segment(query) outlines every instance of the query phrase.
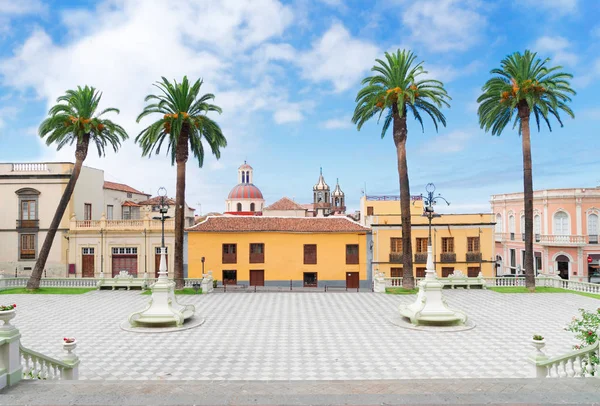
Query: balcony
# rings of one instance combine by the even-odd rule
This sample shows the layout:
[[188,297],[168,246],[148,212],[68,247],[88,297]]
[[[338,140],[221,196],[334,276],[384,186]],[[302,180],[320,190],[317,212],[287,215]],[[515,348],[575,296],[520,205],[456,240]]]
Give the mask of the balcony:
[[236,253],[223,253],[222,256],[222,263],[225,264],[236,264],[237,262],[237,257]]
[[[150,230],[161,230],[162,225],[160,220],[153,220],[146,218],[148,219],[124,220],[71,220],[71,230],[91,231],[110,230],[120,231],[131,230],[137,231]],[[174,231],[174,219],[167,219],[165,222],[165,230]]]
[[559,246],[585,246],[587,241],[586,236],[580,235],[541,235],[540,242],[539,240],[540,245]]
[[35,219],[37,220],[16,220],[16,228],[19,229],[38,229],[39,227],[39,220]]
[[[250,253],[249,259],[249,263],[264,263],[264,253]],[[235,262],[236,261],[232,262],[235,263]]]
[[481,252],[467,252],[466,255],[466,262],[479,262],[482,260],[482,256]]
[[440,256],[440,262],[445,263],[452,263],[456,262],[456,253],[452,253],[448,252],[449,253],[441,253]]
[[389,255],[389,262],[392,263],[402,263],[403,261],[403,253],[401,252],[391,252]]
[[415,253],[415,258],[414,262],[417,263],[426,263],[427,261],[427,253]]

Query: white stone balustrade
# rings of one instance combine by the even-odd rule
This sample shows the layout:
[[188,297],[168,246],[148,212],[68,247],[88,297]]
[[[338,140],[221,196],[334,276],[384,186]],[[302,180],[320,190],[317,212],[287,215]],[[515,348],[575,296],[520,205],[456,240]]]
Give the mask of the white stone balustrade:
[[592,377],[600,379],[600,371],[597,365],[592,364],[592,356],[600,357],[600,340],[590,346],[575,350],[559,356],[549,358],[542,350],[545,345],[545,340],[539,341],[532,340],[532,344],[537,350],[529,356],[529,361],[535,366],[535,373],[537,378],[553,378]]
[[12,171],[15,172],[45,172],[49,171],[48,166],[47,164],[43,163],[13,163],[12,166]]

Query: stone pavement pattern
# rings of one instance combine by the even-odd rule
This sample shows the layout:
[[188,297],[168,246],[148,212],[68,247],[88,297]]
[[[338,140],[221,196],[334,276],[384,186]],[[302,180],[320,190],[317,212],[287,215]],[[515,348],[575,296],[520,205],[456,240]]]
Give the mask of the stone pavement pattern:
[[13,322],[21,331],[23,344],[30,349],[57,357],[62,356],[62,337],[76,337],[79,344],[76,352],[81,359],[80,380],[358,380],[449,378],[510,378],[533,377],[533,368],[525,359],[533,349],[527,344],[534,332],[546,337],[548,354],[555,355],[569,351],[574,342],[572,333],[562,330],[581,307],[592,309],[598,307],[600,301],[572,294],[506,294],[477,290],[445,291],[448,304],[453,308],[465,311],[477,326],[472,330],[454,333],[409,330],[392,325],[389,320],[396,315],[399,303],[411,303],[415,296],[348,292],[314,293],[299,292],[277,293],[225,293],[206,295],[180,295],[178,301],[193,304],[206,322],[198,328],[174,333],[132,333],[121,330],[118,325],[133,311],[145,306],[149,297],[140,295],[139,291],[95,291],[80,295],[4,295],[2,303],[18,303],[18,313]]
[[421,404],[512,404],[542,405],[563,404],[600,404],[600,385],[598,379],[444,379],[440,380],[301,381],[105,381],[100,382],[84,381],[65,381],[57,382],[29,381],[4,391],[0,395],[0,405],[145,405],[374,405]]

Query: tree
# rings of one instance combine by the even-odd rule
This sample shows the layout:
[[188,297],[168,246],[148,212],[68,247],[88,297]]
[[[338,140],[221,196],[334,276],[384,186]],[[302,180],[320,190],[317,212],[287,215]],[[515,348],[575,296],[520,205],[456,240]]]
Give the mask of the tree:
[[571,89],[568,79],[572,78],[571,74],[561,72],[562,66],[548,67],[549,58],[542,61],[536,54],[526,50],[523,55],[517,52],[504,58],[501,62],[501,68],[490,70],[493,77],[486,82],[482,89],[482,94],[477,100],[480,104],[478,110],[480,126],[487,132],[499,136],[508,124],[513,120],[513,128],[517,127],[522,140],[524,195],[525,225],[525,265],[526,287],[531,291],[535,290],[534,260],[533,253],[533,189],[530,132],[530,114],[534,114],[538,130],[542,119],[551,131],[550,116],[554,116],[561,126],[564,126],[559,114],[561,110],[574,119],[574,112],[565,104],[571,101],[569,95],[576,95],[575,91]]
[[220,159],[220,148],[226,147],[227,143],[219,125],[206,115],[210,112],[216,112],[221,113],[221,108],[208,102],[216,97],[212,94],[199,95],[203,80],[197,80],[192,86],[185,75],[181,83],[174,81],[170,83],[165,77],[154,85],[160,90],[160,94],[146,96],[145,101],[149,103],[138,117],[137,122],[146,116],[156,113],[161,114],[162,118],[154,122],[140,132],[136,139],[142,148],[142,156],[149,156],[154,152],[158,155],[164,142],[167,146],[167,153],[170,152],[172,165],[177,164],[175,224],[175,240],[174,277],[177,289],[182,289],[184,285],[183,272],[183,245],[186,173],[186,165],[190,147],[201,168],[204,162],[204,152],[203,139],[207,143],[216,159]]
[[357,104],[351,121],[356,124],[359,131],[365,122],[377,115],[379,120],[385,113],[385,118],[381,134],[383,139],[390,125],[393,124],[393,138],[397,154],[400,193],[403,257],[403,288],[408,289],[414,288],[414,281],[412,265],[411,223],[410,206],[411,202],[406,154],[406,142],[408,133],[407,122],[407,114],[410,113],[420,124],[424,133],[422,114],[431,117],[437,132],[439,123],[446,126],[446,119],[439,109],[444,106],[448,107],[450,98],[440,81],[425,78],[427,73],[422,66],[423,62],[416,63],[416,55],[406,49],[395,53],[385,53],[385,61],[377,59],[377,64],[372,67],[373,76],[366,77],[362,82],[363,88],[359,90],[355,100]]
[[57,151],[67,145],[76,144],[75,155],[75,164],[52,221],[30,278],[27,284],[27,289],[32,290],[38,289],[43,271],[58,228],[71,198],[81,171],[82,165],[87,156],[90,143],[95,144],[99,155],[104,157],[106,146],[111,146],[116,153],[122,141],[128,138],[126,131],[120,126],[107,119],[101,118],[105,113],[111,112],[120,113],[117,108],[108,108],[95,115],[103,95],[93,87],[86,86],[82,89],[79,85],[76,90],[67,90],[65,94],[57,98],[57,104],[49,110],[49,117],[42,122],[38,130],[40,137],[46,138],[46,145],[57,143]]

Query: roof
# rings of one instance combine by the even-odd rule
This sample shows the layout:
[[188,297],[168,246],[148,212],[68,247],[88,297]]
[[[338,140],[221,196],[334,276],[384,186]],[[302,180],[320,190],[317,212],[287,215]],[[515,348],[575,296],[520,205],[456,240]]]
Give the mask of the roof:
[[[147,200],[137,203],[140,205],[160,205],[161,203],[161,198],[160,196],[156,196]],[[169,197],[165,198],[165,202],[169,205],[175,205],[175,200]]]
[[241,183],[233,187],[228,196],[228,199],[263,199],[262,192],[256,186],[251,183]]
[[191,232],[195,231],[200,232],[264,232],[319,233],[352,233],[369,231],[370,229],[363,226],[345,217],[330,218],[326,217],[321,218],[307,217],[277,217],[243,216],[233,216],[229,217],[209,217],[204,221],[186,230]]
[[301,207],[306,210],[310,211],[314,211],[314,204],[312,203],[308,203],[310,204],[300,204]]
[[107,189],[120,191],[130,193],[140,194],[148,196],[150,196],[150,195],[139,191],[129,186],[124,184],[106,181],[104,183],[104,189]]
[[136,207],[140,207],[140,204],[130,201],[126,201],[122,203],[122,206]]
[[269,206],[268,206],[263,210],[305,210],[307,209],[303,207],[292,200],[286,197],[284,197]]

